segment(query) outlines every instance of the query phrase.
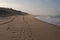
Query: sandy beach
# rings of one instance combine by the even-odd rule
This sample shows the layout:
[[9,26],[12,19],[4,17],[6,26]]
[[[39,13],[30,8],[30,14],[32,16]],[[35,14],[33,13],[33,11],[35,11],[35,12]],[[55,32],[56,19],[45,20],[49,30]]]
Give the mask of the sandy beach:
[[[0,40],[60,40],[60,27],[55,25],[44,22],[39,20],[35,18],[30,15],[24,15],[26,16],[20,15],[21,16],[16,16],[14,19],[9,22],[1,24],[0,22]],[[12,18],[11,17],[11,19],[12,19]]]

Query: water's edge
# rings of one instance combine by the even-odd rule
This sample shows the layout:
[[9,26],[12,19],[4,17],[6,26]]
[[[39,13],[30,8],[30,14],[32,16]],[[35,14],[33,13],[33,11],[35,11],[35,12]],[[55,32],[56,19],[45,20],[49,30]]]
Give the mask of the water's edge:
[[36,18],[43,21],[56,25],[60,26],[60,18],[50,18],[46,17],[48,18],[41,16],[33,16]]

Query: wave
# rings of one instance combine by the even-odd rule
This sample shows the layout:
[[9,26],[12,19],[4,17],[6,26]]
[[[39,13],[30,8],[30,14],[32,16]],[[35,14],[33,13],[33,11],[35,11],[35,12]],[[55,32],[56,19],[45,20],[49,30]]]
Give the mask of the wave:
[[43,21],[53,24],[60,26],[60,18],[53,17],[49,16],[35,16],[35,18],[36,18]]

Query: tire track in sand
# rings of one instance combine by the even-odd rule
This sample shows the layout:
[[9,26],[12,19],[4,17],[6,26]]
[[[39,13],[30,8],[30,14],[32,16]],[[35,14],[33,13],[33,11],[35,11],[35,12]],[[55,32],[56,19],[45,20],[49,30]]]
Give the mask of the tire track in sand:
[[24,40],[34,40],[32,36],[32,32],[28,21],[25,21],[25,16],[23,15],[24,27],[25,25],[24,29],[25,33],[24,34],[25,38],[24,36]]
[[[29,23],[27,21],[25,21],[25,16],[22,16],[22,20],[23,20],[23,27],[22,28],[20,28],[20,30],[19,29],[17,29],[17,27],[15,29],[14,28],[11,29],[11,28],[9,30],[12,33],[11,40],[34,40],[32,36],[32,32]],[[17,30],[16,29],[17,29]],[[18,31],[19,30],[19,31]]]

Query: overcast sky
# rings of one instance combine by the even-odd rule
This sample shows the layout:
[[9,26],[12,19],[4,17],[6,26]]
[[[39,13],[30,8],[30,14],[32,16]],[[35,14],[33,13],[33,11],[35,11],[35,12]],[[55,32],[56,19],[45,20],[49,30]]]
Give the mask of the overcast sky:
[[12,8],[26,12],[31,13],[29,14],[40,15],[59,15],[60,13],[60,0],[0,0],[0,7],[7,7]]

